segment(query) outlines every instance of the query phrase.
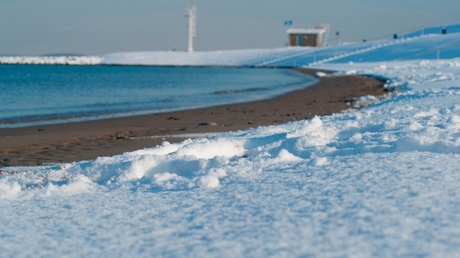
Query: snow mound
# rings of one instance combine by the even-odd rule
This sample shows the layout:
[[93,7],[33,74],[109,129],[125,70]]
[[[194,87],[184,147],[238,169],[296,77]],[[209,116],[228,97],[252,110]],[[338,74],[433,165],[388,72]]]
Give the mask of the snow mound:
[[[460,59],[391,61],[363,63],[357,62],[336,63],[340,58],[313,66],[320,69],[334,70],[341,74],[365,74],[388,79],[386,87],[396,89],[383,100],[368,96],[355,100],[362,109],[280,125],[215,135],[172,144],[166,143],[156,147],[88,161],[44,167],[11,167],[0,169],[0,193],[2,253],[6,256],[65,256],[70,253],[80,256],[119,256],[125,254],[138,256],[201,257],[236,256],[241,257],[378,256],[455,257],[459,253],[460,191]],[[381,60],[391,55],[394,46],[404,46],[424,52],[437,36],[425,36],[415,39],[369,49],[365,53],[379,53]],[[320,60],[321,51],[301,51],[283,59],[283,54],[250,59],[252,63],[276,65],[302,60]],[[335,48],[324,48],[324,60],[334,55]],[[134,56],[113,55],[115,61],[125,62]],[[454,43],[456,36],[445,37],[447,43]],[[344,53],[357,46],[343,46]],[[243,56],[233,64],[243,62]],[[151,56],[142,62],[151,62]]]
[[[369,96],[357,100],[356,105],[369,107],[367,109],[291,123],[284,125],[258,128],[254,130],[221,135],[207,139],[196,139],[174,144],[165,143],[155,148],[141,150],[113,157],[102,157],[95,160],[31,170],[27,172],[13,173],[8,177],[9,184],[3,183],[4,195],[9,197],[17,195],[17,184],[24,190],[40,191],[52,187],[77,187],[76,192],[96,189],[102,187],[108,190],[128,187],[133,189],[154,191],[225,187],[220,183],[233,177],[252,177],[263,171],[277,167],[291,167],[297,164],[309,164],[313,166],[324,166],[329,161],[341,156],[353,155],[406,152],[425,152],[445,154],[460,154],[460,106],[457,100],[460,95],[460,74],[457,68],[460,61],[419,62],[383,69],[381,64],[364,71],[381,71],[383,76],[395,76],[390,84],[397,85],[410,83],[410,90],[396,93],[384,100]],[[398,78],[399,74],[413,69],[418,66],[418,71],[409,77]]]
[[[457,254],[459,243],[453,235],[458,235],[458,201],[460,177],[460,72],[457,67],[458,60],[415,62],[387,64],[385,70],[381,64],[342,68],[371,70],[391,79],[390,85],[406,85],[406,91],[395,92],[388,98],[362,109],[275,126],[264,127],[175,143],[94,160],[46,167],[6,168],[0,176],[0,203],[3,213],[2,238],[6,240],[22,229],[35,230],[33,234],[23,234],[17,242],[6,241],[5,253],[46,254],[50,249],[55,254],[76,253],[86,256],[93,254],[114,255],[121,252],[152,256],[224,256],[230,254],[240,256],[377,256],[383,254],[390,256],[430,256],[434,255],[451,256]],[[118,240],[107,244],[107,236],[115,236]],[[56,239],[69,239],[67,244],[57,244]],[[40,234],[52,227],[54,233]],[[21,245],[25,240],[28,244],[27,249]]]

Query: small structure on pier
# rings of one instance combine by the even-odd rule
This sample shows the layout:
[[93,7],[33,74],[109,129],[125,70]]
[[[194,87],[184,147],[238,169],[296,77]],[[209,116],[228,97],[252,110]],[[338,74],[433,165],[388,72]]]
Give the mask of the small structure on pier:
[[291,28],[286,31],[288,35],[288,45],[292,47],[295,46],[305,47],[309,46],[312,47],[318,47],[323,45],[323,35],[326,31],[327,30],[322,28],[308,29],[301,29]]

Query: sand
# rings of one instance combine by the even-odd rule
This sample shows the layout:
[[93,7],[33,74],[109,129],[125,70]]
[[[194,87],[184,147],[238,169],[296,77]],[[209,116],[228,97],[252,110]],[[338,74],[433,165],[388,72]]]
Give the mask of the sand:
[[[225,105],[207,108],[166,113],[109,119],[95,121],[37,126],[11,129],[0,129],[0,167],[11,166],[32,166],[71,162],[94,159],[101,156],[111,156],[135,150],[157,146],[164,141],[177,142],[193,136],[182,134],[188,134],[237,131],[262,126],[281,124],[298,120],[306,119],[316,116],[324,116],[343,111],[350,108],[350,100],[362,96],[370,95],[379,96],[388,92],[383,88],[384,82],[376,79],[360,76],[333,76],[321,78],[319,83],[301,90],[288,93],[272,99],[238,104]],[[313,74],[318,71],[303,69],[298,69],[304,73]]]

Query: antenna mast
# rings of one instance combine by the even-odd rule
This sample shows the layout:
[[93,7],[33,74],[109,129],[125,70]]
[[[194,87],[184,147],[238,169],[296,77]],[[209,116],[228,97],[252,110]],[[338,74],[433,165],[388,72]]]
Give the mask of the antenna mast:
[[187,5],[188,16],[189,20],[188,27],[189,32],[188,47],[188,52],[194,52],[193,45],[193,39],[196,35],[196,6],[190,3],[190,4]]

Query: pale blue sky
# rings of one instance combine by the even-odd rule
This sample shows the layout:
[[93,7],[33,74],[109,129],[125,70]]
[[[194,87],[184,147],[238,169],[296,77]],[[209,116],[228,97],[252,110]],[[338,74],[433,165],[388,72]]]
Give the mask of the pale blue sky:
[[[122,51],[147,51],[170,50],[175,46],[179,52],[187,48],[187,34],[185,13],[185,7],[188,1],[176,0],[73,0],[0,0],[0,55],[35,55],[57,53],[100,54]],[[455,0],[272,0],[193,0],[197,7],[197,34],[194,45],[197,51],[229,49],[283,47],[287,41],[283,21],[294,20],[294,27],[312,27],[324,22],[332,24],[332,32],[340,31],[342,41],[358,41],[383,37],[398,32],[416,29],[421,27],[451,23],[460,23],[460,1]]]

